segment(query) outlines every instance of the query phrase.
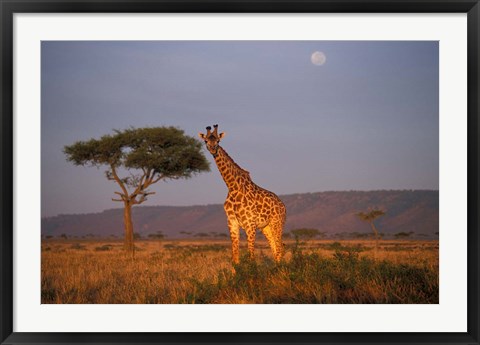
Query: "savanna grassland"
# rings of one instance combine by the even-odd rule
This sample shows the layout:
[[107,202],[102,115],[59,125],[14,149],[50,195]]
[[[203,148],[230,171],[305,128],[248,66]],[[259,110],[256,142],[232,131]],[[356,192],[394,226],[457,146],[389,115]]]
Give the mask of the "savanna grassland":
[[382,240],[376,252],[372,240],[319,240],[303,242],[286,242],[286,254],[282,263],[275,265],[266,242],[256,241],[256,261],[251,261],[244,256],[239,264],[232,270],[229,240],[140,240],[136,242],[136,251],[134,260],[125,254],[122,242],[111,240],[43,240],[42,247],[42,285],[41,299],[43,304],[56,303],[80,304],[99,303],[103,304],[200,303],[421,303],[439,303],[439,274],[438,241]]

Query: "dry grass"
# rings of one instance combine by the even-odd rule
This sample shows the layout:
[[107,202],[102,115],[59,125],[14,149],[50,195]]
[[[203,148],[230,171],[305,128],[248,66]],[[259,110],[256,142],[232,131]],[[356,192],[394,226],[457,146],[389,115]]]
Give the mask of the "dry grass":
[[278,265],[273,262],[268,245],[260,240],[257,244],[257,258],[254,263],[244,258],[233,274],[230,259],[230,242],[221,240],[136,241],[137,251],[133,260],[124,254],[121,241],[43,241],[42,248],[42,303],[103,303],[141,304],[158,303],[438,303],[438,241],[382,241],[375,259],[373,242],[363,241],[313,241],[305,243],[288,242],[284,262]]

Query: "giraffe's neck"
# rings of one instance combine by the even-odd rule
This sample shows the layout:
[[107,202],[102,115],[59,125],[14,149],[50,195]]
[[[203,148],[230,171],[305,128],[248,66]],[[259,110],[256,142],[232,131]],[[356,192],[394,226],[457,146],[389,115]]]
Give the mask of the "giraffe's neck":
[[238,183],[239,177],[248,177],[248,180],[250,180],[248,171],[244,170],[237,164],[233,160],[222,147],[218,146],[217,154],[214,157],[216,163],[219,171],[228,188],[230,191],[238,189]]

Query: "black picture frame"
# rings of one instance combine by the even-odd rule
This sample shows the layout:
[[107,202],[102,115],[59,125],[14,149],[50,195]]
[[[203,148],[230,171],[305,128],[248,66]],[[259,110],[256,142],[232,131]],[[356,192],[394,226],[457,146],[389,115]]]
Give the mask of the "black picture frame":
[[[279,343],[371,344],[376,343],[417,344],[479,344],[479,235],[479,142],[479,61],[480,4],[478,0],[309,0],[156,0],[122,0],[118,1],[98,0],[69,1],[65,0],[40,0],[22,1],[0,0],[1,30],[0,54],[1,62],[1,107],[0,194],[1,198],[0,213],[1,224],[0,237],[1,262],[0,269],[1,282],[0,289],[0,339],[3,344],[105,344],[109,343],[134,344],[243,343],[256,344]],[[13,17],[15,13],[142,13],[149,12],[172,13],[233,13],[316,13],[438,13],[445,12],[468,13],[468,31],[468,194],[468,330],[464,333],[235,333],[19,333],[13,332],[13,231],[13,184],[14,178],[13,161]]]

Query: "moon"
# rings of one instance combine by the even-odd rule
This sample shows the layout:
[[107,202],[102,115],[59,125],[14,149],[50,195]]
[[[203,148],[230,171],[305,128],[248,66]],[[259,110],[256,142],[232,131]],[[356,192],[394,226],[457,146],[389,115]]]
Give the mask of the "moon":
[[311,56],[311,60],[312,64],[317,65],[315,66],[320,66],[326,63],[326,56],[323,52],[319,51],[315,51]]

